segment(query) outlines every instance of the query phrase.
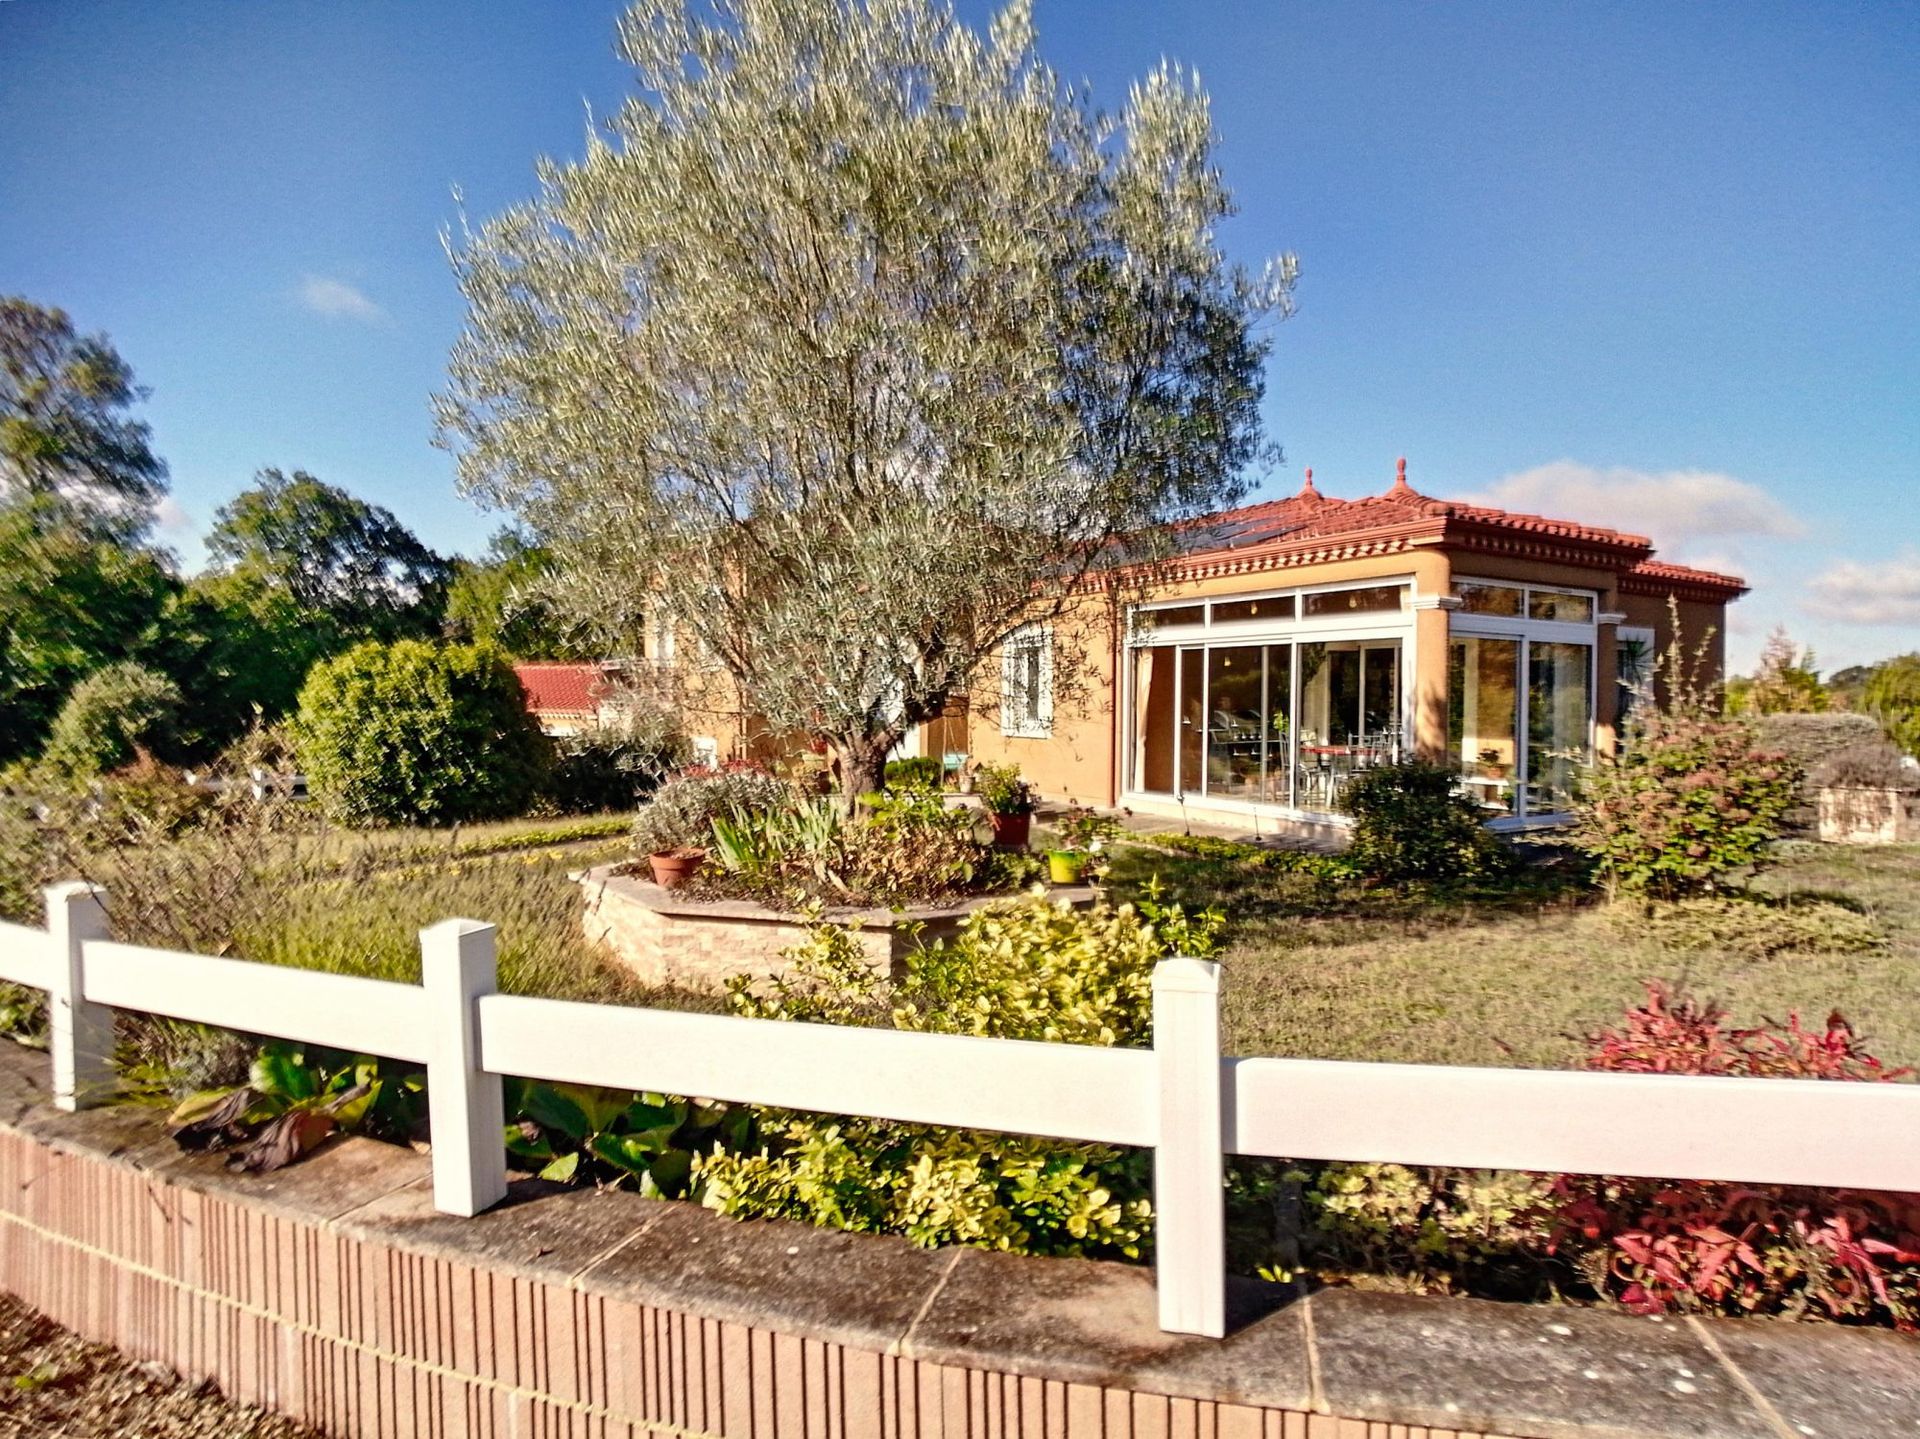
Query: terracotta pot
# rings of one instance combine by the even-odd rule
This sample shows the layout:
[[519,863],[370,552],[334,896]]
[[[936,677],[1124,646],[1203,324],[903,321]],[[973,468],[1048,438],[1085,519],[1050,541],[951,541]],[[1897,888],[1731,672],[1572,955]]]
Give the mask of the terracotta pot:
[[706,858],[705,850],[697,849],[670,850],[649,855],[649,863],[655,883],[666,889],[680,888],[699,870]]
[[1029,843],[1032,813],[1012,814],[1002,814],[989,812],[995,847],[1006,849],[1025,849]]
[[1085,853],[1075,850],[1049,851],[1048,860],[1050,879],[1056,885],[1078,885],[1081,881],[1090,856]]

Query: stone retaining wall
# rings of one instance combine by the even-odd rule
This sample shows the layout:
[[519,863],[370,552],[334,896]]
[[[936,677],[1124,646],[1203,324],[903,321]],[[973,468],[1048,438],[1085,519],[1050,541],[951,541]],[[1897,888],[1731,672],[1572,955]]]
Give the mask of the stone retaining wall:
[[1885,789],[1821,788],[1816,795],[1819,837],[1822,841],[1855,844],[1892,844],[1920,842],[1920,793]]
[[[582,923],[589,939],[607,945],[621,964],[647,983],[721,992],[726,978],[736,973],[775,974],[787,968],[781,953],[806,939],[806,926],[795,917],[745,900],[690,900],[638,876],[614,874],[612,866],[591,870],[581,879],[587,900]],[[869,965],[880,976],[893,976],[916,942],[950,936],[969,913],[1006,896],[991,896],[943,907],[828,910],[823,917],[853,928]],[[1062,887],[1051,892],[1063,902],[1083,907],[1094,901],[1088,887]]]
[[350,1439],[641,1439],[1502,1439],[1907,1434],[1920,1407],[1920,1347],[1900,1336],[1769,1324],[1642,1321],[1610,1314],[1335,1291],[1304,1298],[1276,1285],[1236,1290],[1239,1328],[1224,1342],[1158,1332],[1150,1272],[1130,1266],[912,1247],[903,1241],[776,1223],[734,1223],[692,1206],[517,1180],[506,1203],[470,1221],[435,1214],[423,1156],[361,1139],[338,1142],[277,1175],[235,1176],[214,1157],[181,1155],[161,1133],[155,1111],[122,1107],[66,1116],[46,1107],[46,1058],[0,1044],[0,1285],[76,1332]]

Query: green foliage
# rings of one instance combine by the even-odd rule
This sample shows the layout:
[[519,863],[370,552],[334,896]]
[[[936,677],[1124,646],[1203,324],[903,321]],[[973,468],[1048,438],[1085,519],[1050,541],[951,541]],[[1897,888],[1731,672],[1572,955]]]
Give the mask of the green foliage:
[[389,640],[432,633],[443,605],[449,565],[425,546],[390,513],[297,469],[291,476],[270,467],[259,472],[255,484],[220,509],[206,543],[215,573],[248,576],[270,591],[286,595],[302,613],[324,617],[345,636]]
[[694,1160],[720,1146],[747,1152],[755,1143],[754,1111],[747,1106],[703,1105],[681,1098],[510,1078],[505,1081],[506,1143],[510,1159],[549,1180],[564,1182],[596,1181],[614,1185],[631,1184],[647,1197],[684,1198],[690,1192]]
[[[486,555],[479,560],[455,560],[446,599],[445,622],[450,635],[465,642],[493,644],[519,659],[559,660],[596,658],[582,636],[569,630],[543,594],[553,568],[552,554],[510,527],[493,535]],[[638,645],[621,647],[639,653]]]
[[937,790],[941,788],[943,777],[942,760],[937,756],[916,756],[889,760],[885,767],[885,779],[888,790]]
[[[1147,1155],[1101,1146],[876,1121],[769,1113],[762,1119],[763,1148],[756,1154],[717,1148],[696,1169],[707,1205],[740,1217],[785,1216],[840,1228],[903,1234],[920,1244],[960,1243],[1034,1253],[1141,1257],[1151,1240],[1150,1167]],[[852,930],[821,924],[791,953],[792,973],[757,985],[748,975],[729,980],[729,1004],[738,1012],[758,1017],[1108,1045],[1149,1041],[1152,966],[1167,953],[1215,954],[1222,917],[1155,903],[1076,912],[1036,894],[990,906],[969,917],[952,939],[916,949],[892,994],[867,961]]]
[[1758,960],[1787,953],[1832,954],[1880,953],[1888,947],[1887,935],[1871,916],[1849,906],[1817,897],[1765,895],[1739,892],[1644,904],[1621,903],[1612,907],[1609,919],[1622,934],[1652,941],[1674,951],[1749,956]]
[[1472,803],[1455,793],[1455,776],[1450,770],[1414,760],[1361,769],[1346,782],[1341,803],[1354,820],[1352,839],[1345,857],[1355,870],[1370,879],[1393,882],[1421,881],[1470,883],[1492,877],[1511,867],[1509,853],[1486,828]]
[[161,614],[177,584],[160,552],[99,537],[74,524],[55,506],[25,499],[0,503],[0,764],[40,750],[54,717],[72,686],[87,674],[115,661],[141,657],[145,636]]
[[1287,1177],[1300,1186],[1303,1261],[1317,1272],[1347,1279],[1358,1273],[1423,1292],[1501,1293],[1534,1298],[1547,1272],[1548,1219],[1543,1204],[1550,1180],[1542,1176],[1496,1171],[1409,1167],[1388,1163],[1331,1163],[1299,1167]]
[[1030,785],[1021,777],[1017,766],[1010,764],[984,763],[979,766],[974,782],[974,791],[988,812],[1000,815],[1032,814],[1036,806],[1036,799]]
[[687,848],[705,848],[714,842],[713,820],[741,814],[787,810],[797,802],[792,786],[754,766],[729,766],[683,770],[662,784],[636,817],[632,830],[634,852],[641,856]]
[[1764,715],[1788,713],[1821,713],[1830,708],[1831,700],[1826,685],[1822,683],[1811,647],[1802,652],[1796,648],[1783,626],[1776,627],[1765,644],[1756,674],[1737,689],[1729,684],[1729,711]]
[[1890,659],[1875,667],[1867,679],[1862,697],[1864,707],[1878,719],[1890,739],[1909,755],[1920,756],[1920,653],[1910,653]]
[[132,417],[132,408],[148,394],[104,334],[80,336],[66,312],[14,296],[0,296],[0,492],[56,506],[93,534],[130,539],[151,524],[152,506],[165,492],[166,466],[151,450],[149,425]]
[[302,689],[294,745],[313,794],[336,816],[356,823],[442,823],[505,817],[524,812],[537,794],[550,754],[548,742],[526,710],[521,684],[503,655],[490,648],[404,640],[388,645],[370,641],[316,667]]
[[1263,315],[1286,308],[1292,262],[1255,279],[1225,260],[1214,227],[1232,208],[1215,163],[1207,101],[1186,73],[1162,66],[1108,119],[1040,61],[1024,3],[978,34],[937,1],[790,0],[782,5],[637,0],[619,30],[637,78],[630,99],[578,162],[544,167],[539,194],[465,237],[453,260],[469,312],[437,413],[468,492],[518,516],[553,545],[567,602],[601,630],[643,601],[671,620],[684,652],[698,645],[772,732],[816,734],[834,747],[848,799],[881,787],[883,760],[906,726],[932,718],[985,671],[1015,625],[1073,623],[1092,569],[1130,583],[1170,548],[1167,524],[1230,504],[1258,447]]
[[134,662],[120,661],[98,670],[75,686],[54,722],[42,759],[56,770],[74,778],[85,778],[124,766],[143,754],[172,752],[183,702],[179,688],[168,678]]

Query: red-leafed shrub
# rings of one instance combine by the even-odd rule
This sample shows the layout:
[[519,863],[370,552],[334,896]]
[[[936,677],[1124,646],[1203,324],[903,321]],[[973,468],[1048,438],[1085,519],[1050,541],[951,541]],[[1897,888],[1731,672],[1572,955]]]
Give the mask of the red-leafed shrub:
[[[1555,1178],[1544,1202],[1553,1215],[1553,1245],[1558,1252],[1583,1254],[1581,1267],[1597,1290],[1638,1312],[1708,1310],[1729,1313],[1811,1314],[1844,1320],[1920,1328],[1920,1196],[1730,1183],[1565,1175]],[[1837,1011],[1816,1031],[1791,1014],[1785,1030],[1731,1027],[1726,1010],[1649,982],[1647,1001],[1628,1012],[1621,1026],[1591,1035],[1588,1067],[1607,1071],[1885,1082],[1906,1076],[1873,1056]]]

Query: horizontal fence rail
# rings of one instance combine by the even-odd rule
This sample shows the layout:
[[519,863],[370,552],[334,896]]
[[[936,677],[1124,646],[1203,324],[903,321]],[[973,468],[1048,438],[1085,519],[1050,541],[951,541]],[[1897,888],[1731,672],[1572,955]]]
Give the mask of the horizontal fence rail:
[[493,926],[454,918],[421,931],[423,984],[416,986],[135,946],[110,939],[103,893],[75,882],[47,890],[47,929],[0,923],[0,980],[46,989],[56,1104],[73,1109],[114,1094],[112,1009],[126,1009],[425,1064],[437,1208],[471,1216],[506,1197],[503,1075],[918,1123],[1155,1148],[1156,1274],[1163,1329],[1217,1336],[1225,1330],[1223,1187],[1226,1155],[1735,1181],[1920,1192],[1920,1085],[1493,1069],[1271,1058],[1223,1058],[1219,1052],[1219,966],[1187,957],[1164,960],[1153,974],[1154,1048],[1136,1050],[793,1023],[499,995]]
[[805,1024],[496,995],[479,1000],[480,1054],[485,1069],[501,1074],[944,1126],[976,1128],[1123,1145],[1152,1146],[1157,1142],[1155,1063],[1150,1051]]

